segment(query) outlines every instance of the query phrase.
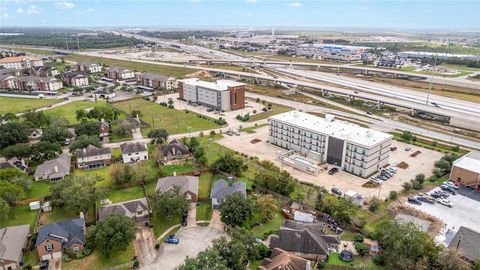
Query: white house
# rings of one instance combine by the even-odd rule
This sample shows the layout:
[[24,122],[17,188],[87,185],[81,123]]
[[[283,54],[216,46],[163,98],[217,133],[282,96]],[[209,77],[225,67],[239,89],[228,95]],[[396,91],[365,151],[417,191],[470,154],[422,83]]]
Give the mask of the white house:
[[101,168],[106,166],[110,163],[111,159],[111,148],[99,148],[93,145],[88,145],[86,148],[78,149],[75,153],[77,160],[77,167],[79,168],[88,169]]
[[125,143],[120,145],[122,157],[123,159],[123,163],[132,163],[140,161],[147,160],[148,158],[148,149],[146,144],[142,144],[142,143],[137,142],[135,143]]

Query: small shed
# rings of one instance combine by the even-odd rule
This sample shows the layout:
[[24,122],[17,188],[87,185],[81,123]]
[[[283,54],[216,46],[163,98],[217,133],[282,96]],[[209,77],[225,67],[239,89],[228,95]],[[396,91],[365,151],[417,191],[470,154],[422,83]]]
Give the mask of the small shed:
[[294,212],[294,219],[295,221],[310,222],[310,223],[314,221],[314,217],[313,215],[309,213],[305,213],[297,210],[297,211]]
[[52,211],[52,205],[51,201],[47,201],[43,203],[42,206],[42,211],[44,212],[48,212]]
[[30,210],[36,210],[40,209],[40,201],[34,201],[29,203]]

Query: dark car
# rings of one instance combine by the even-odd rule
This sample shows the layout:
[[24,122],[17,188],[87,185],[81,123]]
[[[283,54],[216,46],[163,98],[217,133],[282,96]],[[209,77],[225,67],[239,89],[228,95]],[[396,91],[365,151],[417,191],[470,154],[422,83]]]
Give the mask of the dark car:
[[418,196],[417,199],[418,201],[427,203],[432,204],[436,203],[430,198],[422,196]]
[[181,222],[182,226],[185,226],[183,227],[187,226],[188,222],[187,221],[188,217],[188,213],[184,213],[183,217],[182,215],[182,220]]
[[214,108],[209,108],[208,107],[207,112],[211,112],[214,111]]
[[49,260],[42,260],[40,263],[40,270],[48,270],[49,266]]
[[422,204],[418,199],[417,197],[411,196],[412,197],[408,197],[408,201],[409,203],[421,205]]
[[341,196],[342,194],[342,193],[339,189],[334,187],[334,188],[331,189],[331,192],[334,194]]
[[441,185],[440,188],[445,191],[450,192],[452,195],[456,195],[456,193],[455,189],[450,187],[450,186],[445,185]]
[[179,244],[180,240],[180,239],[175,236],[175,235],[171,235],[163,242],[171,244]]
[[328,172],[329,175],[332,175],[338,172],[339,171],[338,168],[331,168]]

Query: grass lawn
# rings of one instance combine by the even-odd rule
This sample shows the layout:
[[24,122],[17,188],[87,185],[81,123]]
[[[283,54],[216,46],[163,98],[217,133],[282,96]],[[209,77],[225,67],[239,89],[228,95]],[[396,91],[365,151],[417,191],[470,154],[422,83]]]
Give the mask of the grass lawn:
[[174,109],[170,109],[153,102],[147,101],[143,99],[135,99],[133,100],[123,101],[115,103],[112,105],[127,113],[131,110],[140,110],[142,113],[141,119],[150,124],[150,128],[142,129],[142,134],[146,135],[150,129],[157,128],[165,128],[169,134],[175,134],[199,131],[217,128],[220,126],[206,119],[199,118],[196,113],[192,112],[186,113],[186,111],[181,111]]
[[[219,144],[215,143],[215,139],[216,141],[224,136],[220,134],[218,134],[213,137],[211,136],[206,136],[199,138],[200,144],[206,150],[206,154],[208,162],[208,165],[210,165],[217,159],[222,155],[227,152],[233,153],[234,151]],[[209,143],[209,139],[213,139],[210,141]]]
[[252,262],[251,261],[248,267],[248,269],[255,270],[262,264],[263,260],[264,259],[259,259],[261,260],[256,260]]
[[196,210],[196,219],[197,221],[202,220],[210,220],[212,215],[212,206],[210,202],[200,202]]
[[51,186],[52,188],[52,183],[51,183],[47,181],[37,181],[33,182],[29,191],[27,194],[26,199],[38,199],[42,198],[51,194],[50,191]]
[[363,257],[359,256],[355,256],[353,261],[351,262],[345,262],[341,260],[338,253],[331,253],[328,259],[327,265],[326,265],[325,269],[336,269],[333,267],[329,267],[329,265],[334,266],[340,266],[353,267],[356,269],[365,269],[374,270],[387,269],[383,267],[375,265],[372,260],[370,256]]
[[279,114],[293,110],[292,108],[283,105],[272,103],[272,108],[270,111],[264,112],[258,112],[260,113],[254,115],[250,115],[249,123],[250,122],[256,121],[260,120],[265,119],[271,116]]
[[36,249],[33,250],[28,252],[26,252],[23,256],[23,258],[22,258],[26,266],[27,265],[34,266],[39,264],[40,260],[39,259],[38,253]]
[[267,124],[259,124],[261,125],[251,126],[253,127],[244,128],[239,131],[244,132],[245,132],[249,134],[257,133],[256,132],[255,130],[262,127],[269,125]]
[[[104,101],[91,102],[83,101],[74,101],[64,105],[44,111],[48,115],[53,115],[63,117],[67,119],[71,125],[80,123],[77,121],[75,112],[79,109],[91,109],[98,106],[103,107],[108,107],[109,105]],[[120,114],[119,118],[125,118],[125,114]]]
[[73,260],[70,262],[62,262],[62,269],[65,270],[91,269],[96,269],[100,270],[105,269],[118,265],[130,262],[135,255],[135,252],[133,242],[132,242],[125,251],[119,251],[111,253],[109,258],[103,257],[97,249],[90,255],[82,259],[78,260]]
[[112,190],[107,192],[106,197],[112,201],[112,203],[116,203],[126,201],[137,199],[145,197],[145,195],[141,186],[134,186],[132,187]]
[[[79,217],[79,213],[75,212],[77,211],[69,212],[65,211],[63,208],[59,207],[53,207],[52,211],[50,212],[46,212],[42,214],[42,218],[44,222],[44,224],[51,224],[49,223],[59,222],[67,220],[74,218],[78,218]],[[93,214],[94,213],[90,214],[93,215]]]
[[191,172],[199,168],[195,165],[165,165],[160,168],[162,174],[169,176],[173,175],[175,171],[178,175],[178,173],[184,173]]
[[198,195],[200,199],[204,199],[209,198],[210,194],[210,191],[213,184],[212,181],[213,176],[212,173],[208,172],[200,175],[199,180],[199,182]]
[[284,219],[284,218],[280,212],[276,212],[274,218],[265,223],[261,225],[257,226],[254,227],[250,230],[255,237],[259,238],[263,237],[265,233],[277,230],[283,225]]
[[154,215],[152,219],[153,229],[155,237],[157,238],[164,232],[169,228],[177,224],[180,224],[180,217],[175,217],[171,219],[173,220],[167,220],[162,217],[159,217]]
[[67,60],[79,62],[80,61],[85,61],[104,64],[111,67],[118,66],[126,68],[132,69],[139,72],[146,72],[159,73],[164,75],[168,75],[179,78],[183,77],[188,74],[196,72],[197,70],[189,68],[176,67],[144,63],[137,62],[125,60],[112,59],[108,58],[87,56],[79,55],[70,55],[64,58]]
[[0,220],[0,228],[11,226],[14,226],[28,224],[30,225],[30,229],[33,229],[35,225],[36,219],[39,212],[38,210],[30,210],[29,206],[27,205],[23,205],[25,206],[18,206],[11,209],[10,210],[5,220]]
[[25,111],[29,109],[36,109],[60,102],[62,100],[52,99],[42,99],[26,98],[10,97],[6,97],[0,96],[0,114],[11,113],[19,113]]
[[94,178],[97,181],[96,184],[97,187],[107,187],[115,185],[112,181],[110,173],[110,166],[106,167],[97,169],[89,170],[80,169],[76,168],[74,171],[74,175],[77,176],[85,176]]

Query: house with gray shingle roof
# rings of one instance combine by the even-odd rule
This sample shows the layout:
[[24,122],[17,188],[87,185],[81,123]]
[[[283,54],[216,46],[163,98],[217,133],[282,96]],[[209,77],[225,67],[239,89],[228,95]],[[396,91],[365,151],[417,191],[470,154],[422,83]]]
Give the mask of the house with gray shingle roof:
[[148,217],[150,212],[147,199],[144,196],[144,198],[112,204],[107,206],[101,207],[99,210],[99,221],[103,221],[108,215],[115,214],[123,215],[134,220],[143,220],[143,218]]
[[13,226],[0,229],[0,269],[15,269],[19,268],[19,263],[22,259],[23,255],[23,250],[26,245],[29,235],[29,224],[25,225]]
[[233,178],[229,176],[228,183],[225,179],[220,179],[215,182],[213,187],[211,191],[210,197],[212,201],[212,208],[218,208],[227,196],[233,194],[237,192],[241,193],[246,198],[246,182],[237,182],[233,183]]
[[476,260],[480,259],[480,232],[466,227],[461,226],[458,231],[453,238],[448,247],[449,248],[455,251],[463,258],[471,262],[475,262]]
[[180,193],[184,195],[189,200],[193,201],[193,202],[197,201],[198,193],[198,177],[194,176],[169,176],[158,179],[155,192],[166,192],[172,189],[176,186],[180,188]]
[[71,163],[71,156],[64,153],[59,156],[58,158],[51,160],[46,161],[42,164],[38,166],[35,172],[34,176],[36,181],[41,180],[45,180],[56,181],[61,180],[70,173]]
[[140,161],[147,160],[148,158],[148,149],[146,144],[138,142],[134,143],[125,143],[120,145],[121,152],[123,160],[123,163],[132,163]]
[[329,249],[337,247],[341,243],[338,235],[326,235],[323,231],[325,225],[322,223],[306,223],[289,220],[285,220],[283,225],[279,230],[278,235],[271,236],[270,248],[278,248],[295,253],[297,255],[305,258],[312,259],[319,257],[325,258],[330,253]]
[[88,169],[101,168],[106,166],[110,164],[111,158],[111,148],[99,148],[93,145],[89,145],[86,147],[81,149],[77,149],[75,153],[77,160],[77,167],[79,168]]
[[168,144],[160,148],[160,150],[164,158],[163,161],[180,160],[186,159],[187,158],[191,156],[191,153],[185,145],[179,141],[175,139]]
[[54,258],[62,258],[62,251],[66,249],[71,250],[74,252],[78,252],[84,249],[86,239],[85,236],[86,230],[85,221],[82,217],[70,220],[48,224],[40,227],[35,245],[39,256],[42,260],[46,260]]

